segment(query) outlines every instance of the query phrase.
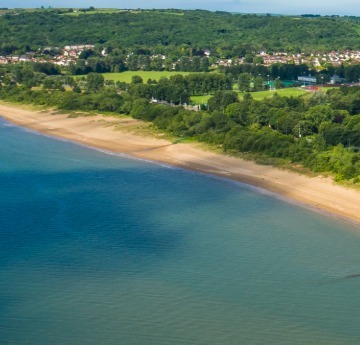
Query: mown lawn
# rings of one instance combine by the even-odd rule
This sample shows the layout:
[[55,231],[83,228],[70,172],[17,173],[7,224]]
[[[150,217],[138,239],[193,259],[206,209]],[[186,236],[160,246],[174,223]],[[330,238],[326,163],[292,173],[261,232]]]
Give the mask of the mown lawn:
[[[112,80],[115,82],[119,81],[122,82],[131,83],[132,77],[136,75],[141,77],[144,83],[146,83],[148,79],[156,80],[157,82],[160,78],[164,77],[168,78],[175,75],[188,75],[195,72],[159,71],[126,71],[119,73],[103,73],[105,80]],[[297,87],[293,88],[287,88],[275,90],[271,90],[255,92],[250,93],[252,97],[256,100],[261,100],[267,97],[272,97],[276,93],[280,95],[289,97],[294,96],[294,97],[302,95],[308,92],[304,89]],[[203,104],[208,102],[208,100],[212,95],[192,96],[191,101],[196,104]],[[245,94],[237,91],[237,87],[233,89],[238,93],[240,99],[242,99]],[[328,88],[324,87],[322,91],[326,91]]]
[[[269,90],[265,91],[253,92],[251,93],[252,97],[256,100],[261,100],[267,97],[272,97],[276,93],[281,96],[291,97],[292,96],[294,97],[302,95],[306,93],[307,93],[307,91],[297,87],[295,88],[287,88],[275,90]],[[245,93],[239,93],[239,98],[242,99]]]
[[[294,96],[294,97],[302,95],[306,93],[307,91],[300,88],[287,88],[283,89],[279,89],[275,91],[271,90],[266,91],[252,92],[250,93],[254,100],[261,100],[267,97],[272,97],[276,93],[280,95],[280,96],[284,96],[289,97]],[[193,96],[191,97],[191,101],[196,104],[200,104],[207,103],[208,99],[213,95],[206,95],[204,96]],[[246,94],[238,92],[239,98],[239,99],[243,99],[243,96]]]
[[209,98],[213,96],[211,95],[206,95],[202,96],[192,96],[191,98],[191,102],[193,102],[193,103],[201,105],[202,104],[207,103]]
[[173,71],[175,72],[163,71],[124,71],[126,72],[116,73],[104,73],[103,75],[106,81],[107,80],[111,80],[129,83],[131,83],[132,77],[136,75],[141,77],[142,78],[144,83],[146,83],[148,79],[152,79],[157,81],[161,78],[164,77],[168,78],[172,76],[180,74],[183,75],[188,75],[192,73],[193,72],[179,72]]
[[64,15],[77,16],[87,14],[87,15],[98,14],[109,14],[121,12],[124,12],[124,10],[118,9],[97,9],[89,11],[84,12],[77,9],[75,9],[75,11],[61,14]]

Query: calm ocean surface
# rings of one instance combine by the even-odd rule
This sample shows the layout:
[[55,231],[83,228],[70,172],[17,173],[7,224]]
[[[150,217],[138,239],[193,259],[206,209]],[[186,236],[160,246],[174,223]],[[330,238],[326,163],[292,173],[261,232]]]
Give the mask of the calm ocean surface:
[[71,143],[42,136],[0,120],[0,345],[145,344],[157,345],[168,344],[360,344],[360,278],[343,278],[360,272],[360,239],[355,226],[302,208],[238,183],[142,161],[107,154]]

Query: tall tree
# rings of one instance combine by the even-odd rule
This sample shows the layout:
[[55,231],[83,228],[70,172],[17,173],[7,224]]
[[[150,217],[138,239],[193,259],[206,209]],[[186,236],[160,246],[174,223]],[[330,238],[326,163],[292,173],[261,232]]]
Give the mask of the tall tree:
[[239,91],[243,92],[247,92],[251,90],[250,89],[251,75],[248,73],[241,73],[238,78],[238,85]]
[[104,86],[104,79],[103,75],[96,73],[92,72],[88,74],[86,80],[86,87],[87,91],[97,91],[101,90]]

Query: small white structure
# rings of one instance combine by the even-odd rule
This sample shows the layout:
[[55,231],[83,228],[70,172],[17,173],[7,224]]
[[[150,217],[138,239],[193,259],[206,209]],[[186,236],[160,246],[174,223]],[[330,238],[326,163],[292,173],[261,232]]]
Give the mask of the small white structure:
[[314,76],[308,75],[310,76],[300,76],[298,77],[298,81],[306,83],[316,84],[317,82],[317,80],[315,76]]
[[330,82],[330,84],[340,84],[344,82],[345,80],[345,78],[342,78],[337,75],[333,75],[335,76],[331,77]]

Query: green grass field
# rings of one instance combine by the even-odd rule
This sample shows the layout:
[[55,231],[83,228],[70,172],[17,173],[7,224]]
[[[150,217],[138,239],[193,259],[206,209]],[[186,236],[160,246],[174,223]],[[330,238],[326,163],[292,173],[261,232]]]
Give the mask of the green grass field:
[[124,12],[124,10],[116,9],[96,9],[92,11],[88,11],[84,12],[76,9],[75,10],[74,12],[63,13],[62,15],[78,16],[81,15],[88,14],[86,15],[97,14],[111,14],[113,13]]
[[182,72],[156,71],[124,71],[126,72],[116,73],[104,73],[103,75],[106,81],[107,80],[111,80],[123,82],[130,83],[133,76],[137,75],[141,77],[142,78],[144,83],[146,83],[148,79],[154,79],[158,81],[160,78],[164,77],[168,78],[172,76],[180,74],[183,75],[188,75],[192,72]]
[[[294,97],[302,95],[307,93],[307,91],[299,88],[285,88],[283,89],[254,92],[251,93],[252,97],[256,100],[261,100],[267,97],[272,97],[276,93],[281,96],[291,97],[292,96]],[[242,99],[244,95],[244,93],[239,93],[239,98]]]
[[[105,80],[112,80],[115,82],[119,81],[122,82],[131,83],[133,76],[137,75],[142,78],[144,83],[146,83],[148,79],[153,79],[157,81],[161,78],[164,77],[168,78],[172,76],[180,74],[183,75],[188,75],[194,72],[158,71],[127,71],[119,73],[103,73]],[[267,97],[272,97],[276,93],[282,96],[290,97],[292,96],[296,97],[307,93],[307,91],[303,89],[298,87],[290,88],[279,89],[275,91],[271,90],[255,92],[250,93],[252,97],[256,100],[261,100]],[[192,96],[191,101],[196,104],[203,104],[208,102],[208,99],[213,95],[205,95],[201,96]],[[235,86],[234,90],[239,94],[239,99],[243,99],[245,93],[241,93],[237,91]],[[322,91],[326,91],[329,87],[324,87]]]
[[[308,91],[298,88],[287,88],[283,89],[279,89],[275,91],[269,91],[271,90],[266,91],[252,92],[250,93],[254,100],[261,100],[267,97],[272,97],[276,93],[281,96],[291,97],[292,96],[296,97],[304,94]],[[207,103],[208,99],[212,96],[210,95],[207,95],[203,96],[193,96],[191,97],[191,101],[196,104],[200,104]],[[239,91],[238,96],[239,94],[239,99],[243,99],[243,97],[245,93],[240,93]]]
[[207,103],[210,97],[212,97],[212,95],[205,95],[203,96],[192,96],[191,98],[191,102],[199,105]]
[[[75,8],[73,12],[63,13],[63,15],[77,16],[87,14],[87,15],[96,14],[109,14],[121,12],[125,12],[133,14],[143,13],[148,11],[144,10],[131,10],[119,9],[101,8],[97,8],[93,10],[89,10],[85,12]],[[151,13],[155,13],[167,15],[172,15],[181,16],[185,15],[181,12],[156,11],[152,10],[151,10]]]

